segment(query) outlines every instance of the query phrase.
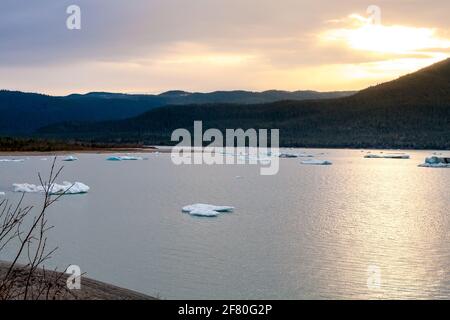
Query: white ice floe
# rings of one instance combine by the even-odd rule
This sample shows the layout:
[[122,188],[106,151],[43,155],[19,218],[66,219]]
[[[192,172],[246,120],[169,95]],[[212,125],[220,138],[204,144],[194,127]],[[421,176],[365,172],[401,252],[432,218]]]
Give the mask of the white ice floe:
[[24,159],[0,159],[0,162],[23,162],[26,160]]
[[277,157],[282,158],[309,158],[314,157],[314,156],[310,154],[300,153],[293,153],[283,152],[277,155],[279,156]]
[[279,156],[279,158],[298,158],[299,156],[298,154],[292,153],[280,153]]
[[381,159],[379,158],[386,159],[410,159],[410,156],[406,154],[400,153],[393,153],[389,154],[368,154],[364,156],[364,158],[375,159]]
[[450,158],[443,157],[431,156],[432,157],[427,157],[424,164],[419,165],[419,167],[441,168],[450,168]]
[[301,164],[310,165],[332,165],[332,162],[327,160],[310,159],[308,160],[301,161]]
[[66,161],[68,162],[73,161],[77,161],[78,159],[77,157],[70,155],[72,156],[67,156],[66,158],[62,159],[62,161]]
[[198,203],[200,204],[195,204],[186,206],[182,208],[182,212],[188,213],[191,215],[195,216],[214,217],[218,216],[220,213],[231,212],[234,210],[234,207],[228,206],[219,206],[206,204],[202,204]]
[[189,214],[193,216],[211,217],[215,217],[219,215],[220,213],[216,211],[212,210],[204,209],[196,209],[189,212]]
[[145,160],[142,157],[130,156],[112,156],[105,159],[108,161],[128,161]]
[[5,192],[0,192],[0,196],[5,196],[6,195]]
[[[55,195],[62,194],[81,194],[86,193],[91,189],[86,185],[80,182],[71,183],[66,181],[61,185],[57,184],[53,184],[50,189],[50,193]],[[27,183],[19,184],[15,183],[17,184],[13,184],[14,190],[15,192],[30,193],[44,193],[44,187],[40,185],[29,184]]]

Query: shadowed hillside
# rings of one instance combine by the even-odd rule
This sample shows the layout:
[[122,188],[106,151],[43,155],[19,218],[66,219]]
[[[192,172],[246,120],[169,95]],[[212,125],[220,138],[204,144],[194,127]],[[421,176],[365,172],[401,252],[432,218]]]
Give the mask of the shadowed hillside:
[[203,120],[205,128],[280,128],[281,145],[288,146],[340,147],[420,148],[450,149],[450,59],[442,62],[396,80],[366,89],[353,96],[335,99],[303,101],[286,101],[267,104],[246,105],[234,104],[211,104],[167,107],[154,109],[139,116],[125,120],[94,123],[63,123],[41,129],[40,134],[44,136],[54,136],[65,138],[89,139],[112,142],[141,142],[151,144],[170,144],[170,134],[176,128],[192,128],[194,120]]
[[94,92],[83,95],[75,94],[64,97],[55,97],[38,94],[9,91],[0,91],[0,134],[29,134],[41,127],[64,121],[95,121],[118,120],[136,116],[152,109],[170,104],[182,105],[196,103],[207,103],[230,102],[245,104],[252,103],[263,103],[289,99],[296,100],[332,98],[351,95],[355,92],[331,92],[299,91],[291,92],[274,90],[263,92],[233,91],[224,91],[208,93],[192,93],[181,91],[169,91],[159,95],[127,94],[100,92]]

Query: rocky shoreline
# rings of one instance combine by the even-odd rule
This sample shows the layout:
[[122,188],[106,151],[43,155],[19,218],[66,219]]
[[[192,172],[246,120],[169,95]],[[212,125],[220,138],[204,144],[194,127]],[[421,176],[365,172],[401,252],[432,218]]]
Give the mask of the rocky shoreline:
[[[122,288],[102,282],[88,278],[83,276],[81,280],[81,288],[78,290],[69,290],[66,286],[66,281],[69,275],[63,274],[61,272],[45,270],[45,277],[49,282],[56,281],[59,288],[57,295],[54,290],[50,292],[50,295],[42,294],[37,300],[44,300],[50,296],[51,299],[62,300],[157,300],[156,298],[134,291],[128,289]],[[9,262],[0,261],[0,282],[10,265]],[[15,281],[13,290],[20,292],[24,285],[19,273],[17,277],[17,281]],[[39,277],[43,275],[43,270],[36,271],[35,277]],[[13,299],[20,300],[24,297],[18,296]],[[36,291],[38,289],[32,286],[32,290]]]

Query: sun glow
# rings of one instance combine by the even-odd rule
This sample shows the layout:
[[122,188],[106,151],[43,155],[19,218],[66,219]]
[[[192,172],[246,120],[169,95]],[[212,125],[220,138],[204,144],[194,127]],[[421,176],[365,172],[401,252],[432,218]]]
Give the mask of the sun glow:
[[331,28],[319,34],[319,43],[330,50],[338,48],[358,57],[361,62],[338,64],[338,77],[367,84],[371,81],[382,82],[419,69],[447,58],[450,47],[450,40],[440,36],[437,29],[431,28],[397,25],[384,25],[380,22],[376,23],[371,19],[355,14],[351,14],[347,18],[331,20],[329,23],[335,24],[335,28]]
[[450,48],[450,40],[440,38],[437,34],[437,30],[433,28],[422,28],[396,25],[388,26],[373,23],[369,20],[356,14],[353,14],[348,17],[352,22],[352,27],[332,29],[321,34],[321,39],[327,43],[334,42],[341,43],[354,50],[367,51],[375,53],[398,54],[407,54],[422,53],[428,51],[441,50]]

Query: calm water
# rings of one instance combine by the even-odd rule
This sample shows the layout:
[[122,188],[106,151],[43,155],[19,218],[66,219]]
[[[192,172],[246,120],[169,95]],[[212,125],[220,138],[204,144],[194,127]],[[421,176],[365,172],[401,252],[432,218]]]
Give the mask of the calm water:
[[[169,155],[149,155],[146,161],[107,162],[106,155],[78,155],[79,161],[66,163],[60,181],[79,181],[91,186],[90,194],[66,196],[50,210],[50,222],[56,226],[50,233],[51,240],[61,248],[52,260],[52,266],[79,265],[90,277],[167,299],[180,298],[237,299],[406,298],[450,298],[450,169],[434,169],[417,167],[430,152],[409,152],[411,160],[364,159],[361,150],[308,150],[312,154],[326,153],[318,158],[334,161],[333,166],[308,166],[299,164],[300,159],[281,159],[279,175],[261,177],[258,166],[174,166]],[[20,195],[12,193],[12,183],[38,183],[37,172],[48,172],[50,161],[42,161],[40,157],[30,157],[23,163],[0,163],[0,188],[11,201]],[[236,206],[236,212],[213,218],[197,218],[181,213],[181,207],[198,202]],[[381,287],[368,289],[367,283],[369,266],[376,266],[381,272]],[[38,204],[42,197],[28,193],[26,199],[30,203]],[[0,260],[9,258],[4,253]]]

